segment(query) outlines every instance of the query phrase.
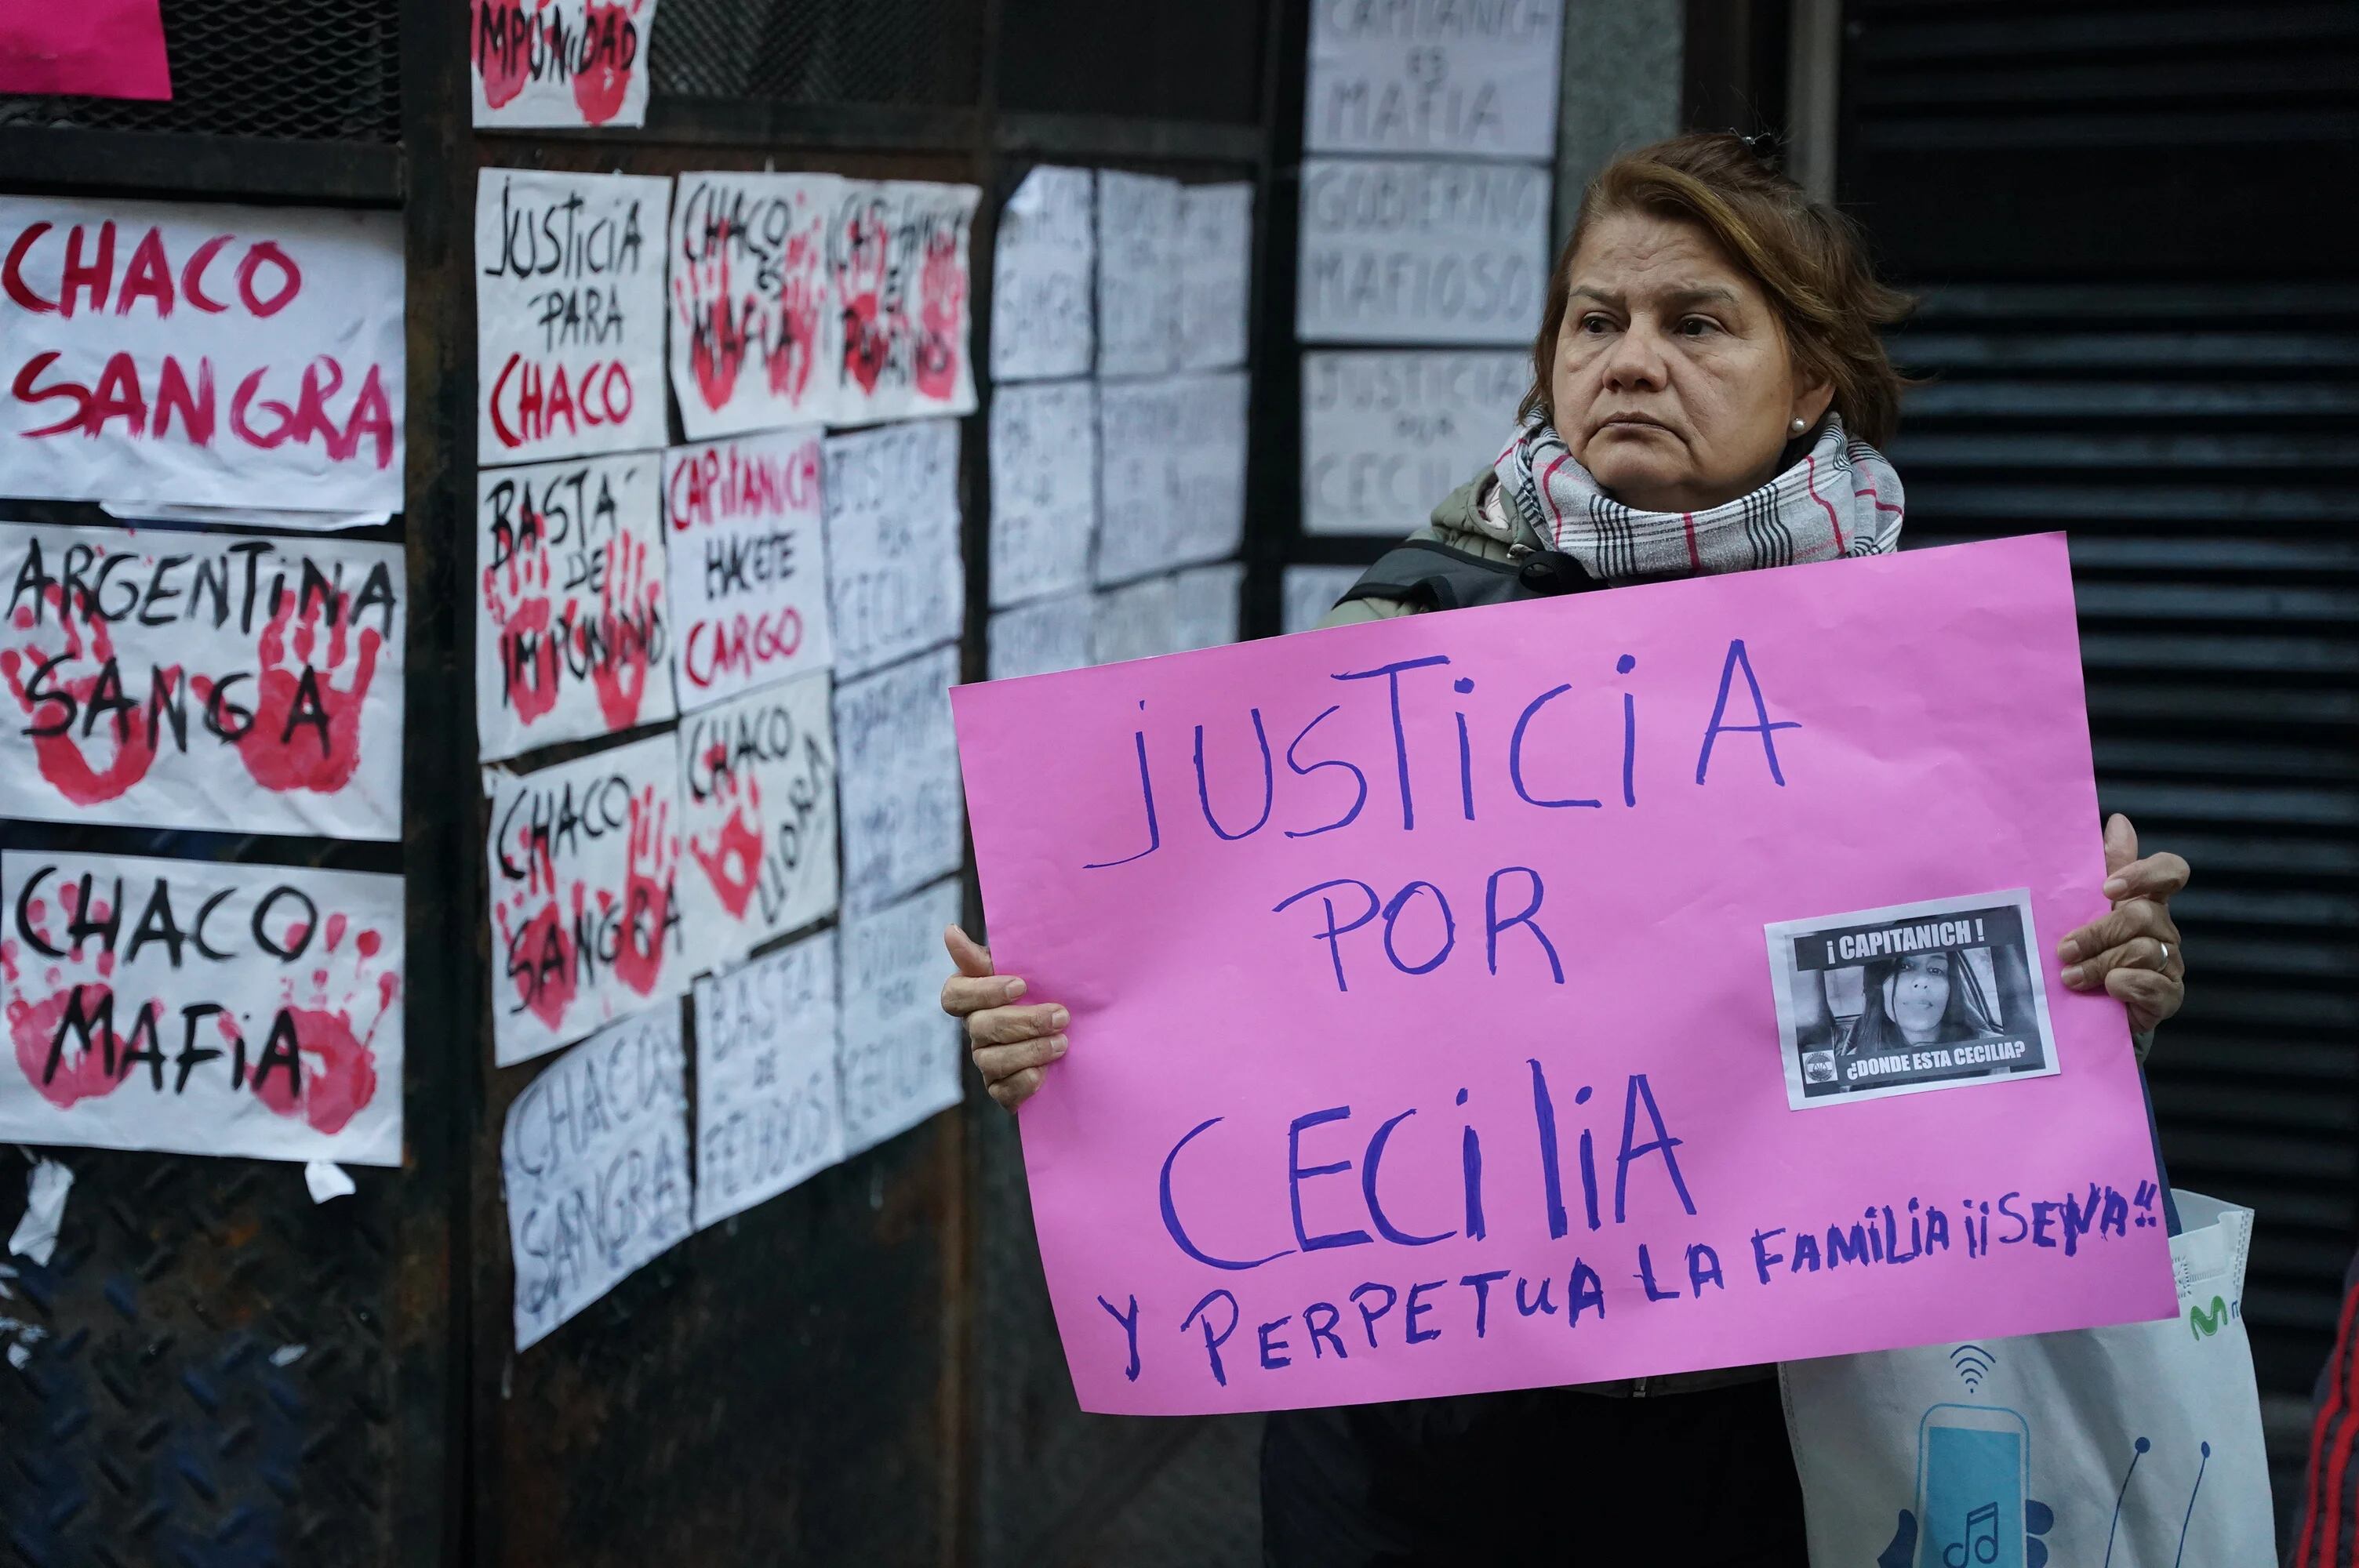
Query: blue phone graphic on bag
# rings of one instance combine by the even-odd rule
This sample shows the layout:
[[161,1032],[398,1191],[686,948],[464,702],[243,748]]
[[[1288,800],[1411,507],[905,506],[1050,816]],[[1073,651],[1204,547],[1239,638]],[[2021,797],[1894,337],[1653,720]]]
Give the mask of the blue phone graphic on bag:
[[1916,1568],[2025,1568],[2028,1428],[2015,1411],[1942,1403],[1929,1410],[1921,1422],[1917,1515],[1920,1528]]

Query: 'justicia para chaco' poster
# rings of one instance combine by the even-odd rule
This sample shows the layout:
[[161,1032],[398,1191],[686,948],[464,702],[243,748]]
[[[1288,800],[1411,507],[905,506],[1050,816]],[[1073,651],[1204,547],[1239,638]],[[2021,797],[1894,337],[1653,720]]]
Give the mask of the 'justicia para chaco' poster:
[[394,213],[0,196],[0,440],[8,449],[0,491],[17,496],[235,507],[299,505],[324,512],[388,513],[401,506],[405,277],[399,221]]
[[671,217],[669,373],[686,432],[690,439],[829,420],[842,330],[827,265],[826,231],[847,183],[838,176],[803,173],[712,172],[681,175]]
[[496,1061],[501,1066],[528,1059],[590,1033],[603,1023],[686,991],[689,964],[678,892],[682,817],[677,803],[677,756],[673,736],[660,734],[519,776],[496,768],[484,772],[491,832],[487,845]]
[[0,524],[0,816],[393,840],[399,835],[406,583],[397,546],[325,539]]
[[31,1143],[392,1165],[401,1162],[403,1058],[402,891],[399,878],[347,871],[13,849],[0,856],[0,963],[11,1063],[0,1070],[0,1138]]
[[474,243],[478,337],[478,461],[486,465],[658,447],[665,441],[663,253],[671,189],[668,178],[485,168],[479,174]]
[[658,0],[473,0],[470,40],[473,124],[491,128],[611,125],[635,127],[644,124],[648,92],[647,57]]
[[649,451],[481,471],[478,475],[476,686],[480,755],[491,760],[564,741],[601,736],[669,719],[674,711],[671,665],[674,642],[658,502],[659,459]]
[[905,181],[848,182],[841,190],[826,233],[828,263],[841,329],[829,423],[849,425],[936,414],[963,415],[977,406],[971,357],[970,239],[979,192],[975,187]]

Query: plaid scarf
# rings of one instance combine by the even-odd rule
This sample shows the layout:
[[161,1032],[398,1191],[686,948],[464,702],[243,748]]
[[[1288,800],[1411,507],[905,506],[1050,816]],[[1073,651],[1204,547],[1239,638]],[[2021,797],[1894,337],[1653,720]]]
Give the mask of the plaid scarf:
[[1874,447],[1847,438],[1838,416],[1829,415],[1799,460],[1764,486],[1721,505],[1698,513],[1651,513],[1636,510],[1608,497],[1546,420],[1536,415],[1520,427],[1495,466],[1503,492],[1532,530],[1609,586],[1892,552],[1903,523],[1903,494],[1897,473]]

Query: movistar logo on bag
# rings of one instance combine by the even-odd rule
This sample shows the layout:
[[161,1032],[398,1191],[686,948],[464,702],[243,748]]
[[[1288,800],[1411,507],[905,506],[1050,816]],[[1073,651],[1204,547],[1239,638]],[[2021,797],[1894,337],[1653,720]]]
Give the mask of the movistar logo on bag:
[[2233,1314],[2223,1297],[2214,1294],[2209,1311],[2200,1303],[2190,1305],[2189,1317],[2192,1335],[2198,1340],[2215,1335]]

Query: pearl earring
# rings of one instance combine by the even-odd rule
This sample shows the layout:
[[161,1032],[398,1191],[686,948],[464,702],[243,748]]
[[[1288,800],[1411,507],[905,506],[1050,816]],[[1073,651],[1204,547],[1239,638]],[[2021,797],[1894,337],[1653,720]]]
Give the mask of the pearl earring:
[[1791,429],[1798,434],[1805,430],[1808,426],[1808,420],[1797,416],[1791,422]]

